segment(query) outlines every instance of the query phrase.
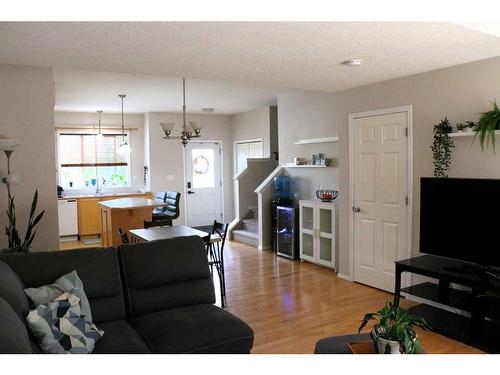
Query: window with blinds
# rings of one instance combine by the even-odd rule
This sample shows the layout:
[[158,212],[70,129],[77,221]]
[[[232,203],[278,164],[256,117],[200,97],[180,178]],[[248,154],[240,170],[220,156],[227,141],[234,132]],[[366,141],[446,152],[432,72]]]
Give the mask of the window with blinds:
[[[122,134],[104,134],[98,137],[94,134],[64,133],[60,133],[58,137],[59,183],[64,189],[78,189],[90,187],[96,187],[98,177],[100,186],[111,187],[120,187],[129,186],[130,167],[129,154],[124,154],[119,152],[119,147],[122,142]],[[128,139],[128,135],[126,135],[125,140],[130,143]]]

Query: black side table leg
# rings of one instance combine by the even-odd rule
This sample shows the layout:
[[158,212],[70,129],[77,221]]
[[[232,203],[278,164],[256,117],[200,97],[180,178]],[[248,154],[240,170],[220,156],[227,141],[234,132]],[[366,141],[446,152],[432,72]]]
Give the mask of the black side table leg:
[[396,265],[395,276],[395,285],[394,298],[394,302],[393,302],[395,306],[398,306],[400,301],[401,282],[402,272],[398,266],[399,265]]

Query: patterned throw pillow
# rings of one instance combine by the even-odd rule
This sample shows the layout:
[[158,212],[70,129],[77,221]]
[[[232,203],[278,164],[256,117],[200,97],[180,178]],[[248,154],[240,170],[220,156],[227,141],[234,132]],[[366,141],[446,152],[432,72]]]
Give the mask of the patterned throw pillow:
[[71,292],[77,296],[82,301],[82,313],[91,322],[93,322],[91,312],[90,305],[84,290],[83,284],[76,271],[73,271],[60,277],[52,284],[43,286],[36,288],[28,288],[24,290],[26,294],[33,303],[34,306],[45,304],[54,301],[57,297],[66,292]]
[[45,353],[56,354],[63,354],[67,353],[76,354],[85,354],[90,353],[95,349],[95,344],[104,334],[82,314],[82,303],[79,297],[70,291],[59,296],[52,302],[38,306],[33,310],[31,310],[26,319],[31,330],[34,334],[40,346]]

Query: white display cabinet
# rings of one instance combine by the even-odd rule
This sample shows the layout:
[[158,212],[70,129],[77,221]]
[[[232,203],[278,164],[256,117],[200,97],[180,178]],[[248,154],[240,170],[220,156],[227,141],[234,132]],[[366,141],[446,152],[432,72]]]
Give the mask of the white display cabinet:
[[299,200],[300,253],[300,259],[335,269],[336,227],[336,207],[335,203],[306,200]]

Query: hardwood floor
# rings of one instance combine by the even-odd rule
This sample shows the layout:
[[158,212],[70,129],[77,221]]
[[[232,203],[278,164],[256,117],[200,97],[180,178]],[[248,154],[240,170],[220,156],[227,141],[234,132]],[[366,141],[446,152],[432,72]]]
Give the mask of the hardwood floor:
[[[269,251],[260,251],[243,244],[229,241],[226,246],[225,253],[227,299],[226,308],[249,324],[255,331],[255,341],[252,353],[312,353],[316,342],[321,338],[357,332],[360,320],[365,313],[376,310],[393,297],[389,293],[338,278],[333,271],[316,265],[276,257]],[[419,332],[422,345],[428,353],[481,353],[481,351],[435,333]],[[64,244],[64,248],[86,247],[73,242]],[[411,302],[403,300],[402,304],[408,306]]]

